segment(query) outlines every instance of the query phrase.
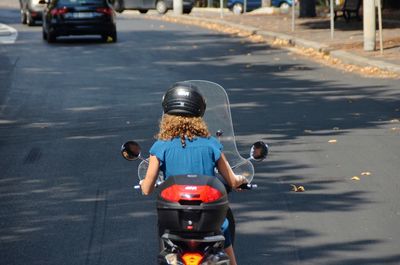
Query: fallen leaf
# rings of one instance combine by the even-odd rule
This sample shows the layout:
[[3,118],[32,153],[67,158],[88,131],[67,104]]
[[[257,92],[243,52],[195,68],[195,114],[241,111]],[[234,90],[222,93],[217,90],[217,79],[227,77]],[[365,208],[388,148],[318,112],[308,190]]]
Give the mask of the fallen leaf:
[[304,192],[305,190],[304,186],[297,186],[293,184],[291,184],[291,191],[298,192]]
[[302,186],[298,186],[297,188],[297,192],[304,192],[305,190],[306,189]]
[[337,140],[336,139],[332,139],[327,142],[329,143],[337,143]]
[[399,119],[393,119],[389,122],[394,123],[399,123],[400,122]]
[[361,179],[357,176],[353,176],[351,179],[351,180],[358,181]]
[[369,176],[372,174],[370,172],[366,171],[367,172],[362,172],[361,175],[364,176]]

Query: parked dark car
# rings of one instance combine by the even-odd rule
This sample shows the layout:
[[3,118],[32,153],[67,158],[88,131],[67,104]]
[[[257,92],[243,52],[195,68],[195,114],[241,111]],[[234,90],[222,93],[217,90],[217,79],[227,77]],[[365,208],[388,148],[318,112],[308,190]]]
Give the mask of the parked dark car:
[[117,42],[117,35],[115,17],[115,13],[108,0],[41,0],[41,2],[47,3],[43,16],[43,39],[48,41],[50,43],[55,42],[57,37],[61,36],[76,35],[100,35],[104,41],[108,41]]
[[[240,14],[244,12],[244,0],[228,0],[227,5],[227,6],[230,10],[236,14]],[[289,8],[292,4],[292,0],[271,0],[271,5],[275,7],[285,8]],[[262,5],[262,0],[247,0],[246,11],[251,11],[255,9],[260,8]]]
[[[118,12],[122,12],[125,10],[137,10],[141,13],[147,13],[148,10],[155,9],[160,14],[165,14],[169,10],[173,9],[173,0],[112,0],[114,9]],[[183,13],[188,14],[191,12],[193,7],[195,3],[195,0],[183,0]]]
[[30,26],[34,25],[36,21],[42,21],[42,17],[44,8],[45,7],[44,5],[39,3],[40,0],[19,0],[20,7],[21,21],[22,24],[26,24]]

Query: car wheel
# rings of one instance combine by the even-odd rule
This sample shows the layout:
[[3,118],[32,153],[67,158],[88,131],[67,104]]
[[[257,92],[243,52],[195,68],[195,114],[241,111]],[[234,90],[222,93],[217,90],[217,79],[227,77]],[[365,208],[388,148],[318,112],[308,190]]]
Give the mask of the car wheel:
[[183,14],[190,14],[192,10],[192,8],[186,8],[188,9],[183,9]]
[[114,10],[119,13],[122,13],[124,10],[124,5],[123,0],[115,0],[113,6]]
[[146,9],[141,9],[139,11],[141,14],[145,14],[149,11]]
[[50,43],[54,43],[56,40],[56,36],[54,32],[48,32],[47,35],[47,42]]
[[26,24],[27,23],[27,19],[25,11],[24,12],[23,8],[21,8],[20,13],[20,19],[22,24]]
[[26,15],[26,23],[28,26],[32,26],[36,23],[35,22],[32,17],[29,11],[28,11]]
[[164,0],[160,0],[158,1],[157,1],[156,5],[156,9],[159,14],[165,14],[167,11],[167,6]]
[[47,40],[47,35],[44,29],[42,29],[42,36],[43,40]]
[[243,5],[240,3],[235,3],[232,9],[233,13],[238,15],[243,13]]
[[116,43],[114,42],[117,42],[117,32],[113,32],[111,35],[112,41],[112,42]]
[[280,8],[283,9],[289,9],[290,7],[290,6],[287,2],[283,2],[282,4],[281,2]]

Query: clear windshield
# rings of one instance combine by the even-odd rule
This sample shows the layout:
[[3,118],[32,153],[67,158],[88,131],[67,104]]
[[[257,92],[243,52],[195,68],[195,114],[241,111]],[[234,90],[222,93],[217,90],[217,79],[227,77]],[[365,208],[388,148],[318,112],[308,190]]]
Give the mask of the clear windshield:
[[[213,82],[201,80],[192,80],[184,82],[195,85],[206,100],[207,105],[204,118],[212,135],[216,137],[220,141],[223,146],[223,151],[235,173],[236,174],[245,176],[250,183],[252,181],[254,174],[254,169],[252,163],[248,160],[241,157],[237,149],[231,116],[229,100],[225,89],[221,86]],[[138,172],[140,180],[144,177],[146,172],[147,166],[146,162],[142,162],[139,166]],[[222,135],[218,134],[222,131]],[[162,176],[160,176],[160,180],[162,180]]]

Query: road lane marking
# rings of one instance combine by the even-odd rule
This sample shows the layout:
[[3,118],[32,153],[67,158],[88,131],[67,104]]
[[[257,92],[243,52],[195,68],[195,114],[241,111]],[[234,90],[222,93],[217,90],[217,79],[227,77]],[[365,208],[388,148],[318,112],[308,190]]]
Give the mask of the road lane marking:
[[17,38],[18,34],[17,30],[7,25],[0,23],[0,44],[10,44],[15,43],[15,42]]

